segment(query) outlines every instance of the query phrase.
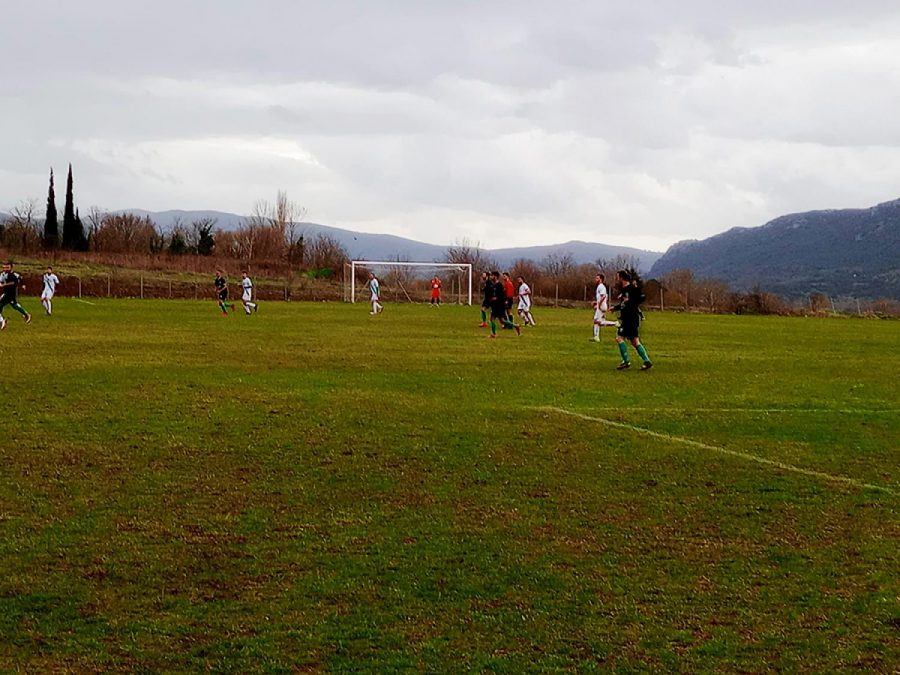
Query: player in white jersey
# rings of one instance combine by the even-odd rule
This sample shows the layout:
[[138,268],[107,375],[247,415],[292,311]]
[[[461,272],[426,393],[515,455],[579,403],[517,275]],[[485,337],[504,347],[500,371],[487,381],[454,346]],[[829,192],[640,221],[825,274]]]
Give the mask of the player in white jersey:
[[53,272],[52,267],[48,266],[46,272],[43,276],[43,288],[41,298],[41,303],[44,307],[47,315],[52,315],[52,299],[55,293],[56,286],[60,283],[59,279]]
[[249,277],[247,271],[242,271],[242,279],[241,283],[242,291],[242,301],[245,313],[248,315],[253,311],[254,312],[258,311],[258,304],[252,301],[253,289],[253,285],[252,281]]
[[369,314],[375,315],[383,311],[383,306],[379,303],[380,291],[380,286],[379,281],[374,273],[370,271],[369,276],[369,281],[367,282],[371,295],[371,299],[370,299],[372,310]]
[[536,324],[531,313],[532,299],[532,292],[529,286],[521,275],[516,278],[519,285],[517,293],[519,299],[518,301],[517,312],[522,318],[525,325],[535,326]]
[[600,342],[600,326],[613,326],[617,325],[615,321],[610,321],[605,319],[604,315],[608,308],[608,292],[605,283],[605,277],[602,273],[598,273],[595,277],[596,288],[595,293],[595,299],[593,303],[594,310],[593,331],[592,341]]

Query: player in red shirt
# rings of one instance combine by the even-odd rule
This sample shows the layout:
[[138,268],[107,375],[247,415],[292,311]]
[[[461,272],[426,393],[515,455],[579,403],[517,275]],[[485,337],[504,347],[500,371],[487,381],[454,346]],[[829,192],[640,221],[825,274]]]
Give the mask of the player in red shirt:
[[504,272],[502,282],[504,290],[507,316],[510,322],[513,322],[513,318],[512,309],[516,293],[514,284],[508,272]]
[[441,294],[442,282],[436,274],[431,281],[431,297],[430,304],[433,306],[439,306],[441,303]]

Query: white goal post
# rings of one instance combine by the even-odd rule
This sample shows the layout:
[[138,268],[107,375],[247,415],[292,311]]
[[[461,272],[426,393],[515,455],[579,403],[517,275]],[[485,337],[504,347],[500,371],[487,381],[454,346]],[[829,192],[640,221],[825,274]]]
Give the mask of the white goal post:
[[350,302],[355,304],[356,300],[357,268],[361,268],[370,271],[374,268],[394,267],[399,268],[417,268],[446,269],[463,272],[467,282],[466,304],[471,305],[473,292],[473,275],[471,263],[446,263],[424,262],[382,261],[354,260],[349,263],[350,271]]

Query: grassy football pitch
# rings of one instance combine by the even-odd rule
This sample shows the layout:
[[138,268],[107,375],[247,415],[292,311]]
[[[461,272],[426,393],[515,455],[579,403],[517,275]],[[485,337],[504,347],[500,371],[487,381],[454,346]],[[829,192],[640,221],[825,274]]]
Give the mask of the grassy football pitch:
[[642,329],[655,369],[620,371],[610,328],[599,345],[589,342],[591,311],[536,309],[537,328],[488,340],[474,308],[389,305],[383,315],[370,318],[367,305],[267,303],[256,316],[219,316],[213,302],[58,299],[53,318],[44,317],[35,298],[23,299],[36,318],[29,327],[14,312],[0,338],[3,405],[0,458],[0,670],[285,671],[299,670],[426,671],[678,670],[705,671],[897,669],[900,660],[900,321],[650,314]]

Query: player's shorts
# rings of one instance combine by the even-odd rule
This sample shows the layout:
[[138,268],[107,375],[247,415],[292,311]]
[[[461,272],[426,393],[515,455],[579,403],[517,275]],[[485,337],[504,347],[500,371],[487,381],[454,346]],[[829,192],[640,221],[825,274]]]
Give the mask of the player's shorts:
[[251,302],[252,300],[252,292],[250,291],[244,291],[242,297],[242,301],[245,302]]
[[531,305],[531,300],[522,298],[519,302],[517,307],[518,311],[530,311]]
[[228,294],[229,296],[228,290],[220,290],[222,291],[218,291],[218,296],[219,300],[224,301],[228,300]]
[[635,339],[639,337],[639,328],[640,322],[639,318],[633,318],[635,319],[623,320],[617,330],[617,335],[626,339]]
[[55,292],[50,290],[47,290],[43,291],[41,296],[41,300],[51,300],[54,296]]
[[505,306],[506,305],[497,304],[490,306],[491,312],[491,318],[505,320],[507,317],[507,310]]
[[603,308],[595,310],[593,320],[598,323],[604,320],[605,316],[604,316],[606,309],[605,305]]
[[375,294],[374,293],[371,297],[370,301],[371,303],[375,303],[379,301],[379,295]]

